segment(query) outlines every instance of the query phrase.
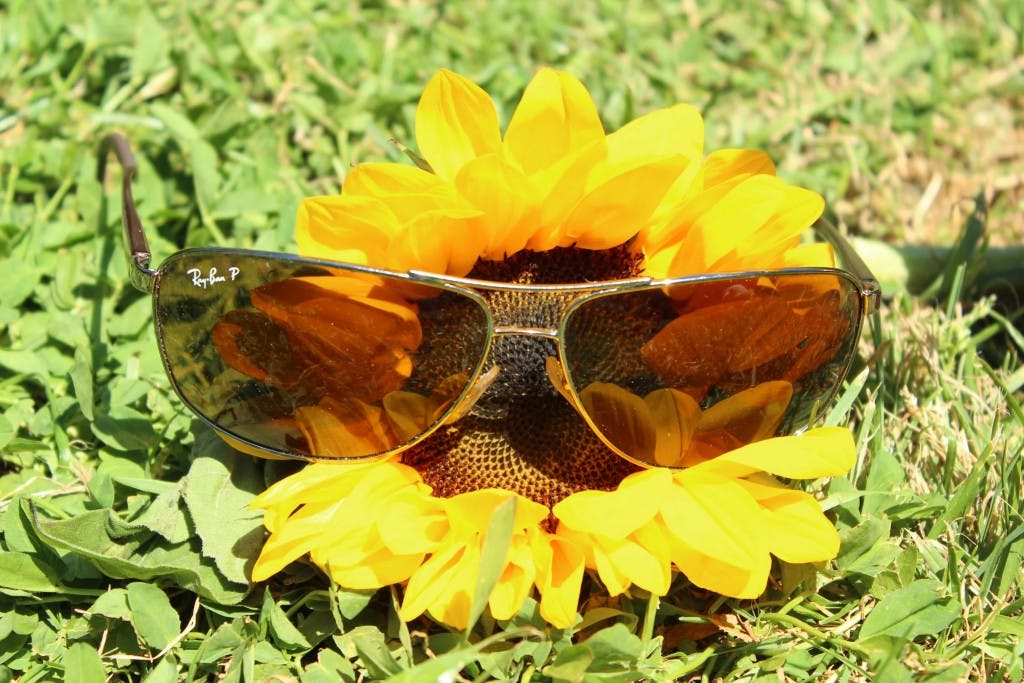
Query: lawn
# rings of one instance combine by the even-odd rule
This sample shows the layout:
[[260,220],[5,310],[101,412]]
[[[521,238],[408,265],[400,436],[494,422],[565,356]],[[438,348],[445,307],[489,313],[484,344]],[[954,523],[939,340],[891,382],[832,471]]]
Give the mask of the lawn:
[[[188,2],[7,0],[0,13],[0,680],[47,681],[302,680],[737,681],[1024,681],[1024,107],[1024,6],[1016,2],[827,2],[814,0],[633,2]],[[543,64],[566,70],[587,84],[608,132],[647,112],[682,101],[698,106],[706,122],[706,149],[745,147],[767,151],[784,179],[823,194],[829,216],[854,240],[885,285],[885,303],[865,335],[856,369],[827,421],[854,429],[859,457],[849,475],[808,484],[842,534],[839,557],[822,566],[776,564],[768,591],[758,600],[733,600],[696,590],[681,577],[660,601],[637,589],[610,599],[593,576],[586,579],[578,626],[562,631],[546,625],[530,601],[511,622],[484,617],[466,634],[423,618],[407,624],[396,617],[400,591],[345,591],[303,562],[253,588],[246,575],[263,538],[259,516],[244,505],[290,467],[235,453],[194,420],[168,385],[155,341],[149,297],[130,287],[122,254],[118,179],[95,177],[100,140],[114,130],[131,138],[140,169],[133,189],[157,262],[183,246],[222,245],[294,252],[295,212],[301,197],[337,192],[354,163],[405,160],[400,143],[414,148],[413,117],[420,92],[437,68],[451,68],[489,91],[505,124],[531,75]]]

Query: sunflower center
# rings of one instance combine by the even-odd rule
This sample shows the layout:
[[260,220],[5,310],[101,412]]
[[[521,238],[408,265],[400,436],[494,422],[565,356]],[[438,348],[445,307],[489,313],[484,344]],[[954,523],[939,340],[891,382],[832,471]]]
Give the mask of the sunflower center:
[[[573,493],[585,490],[610,490],[637,468],[608,449],[552,385],[545,370],[546,358],[558,355],[555,340],[522,336],[498,336],[494,340],[485,370],[498,365],[499,375],[464,418],[440,430],[403,454],[403,462],[416,468],[438,496],[447,497],[479,489],[494,487],[512,491],[549,507]],[[468,276],[476,279],[527,284],[550,284],[633,278],[640,273],[641,259],[622,246],[606,250],[558,248],[542,252],[520,252],[502,261],[480,261]],[[564,296],[502,291],[484,292],[497,321],[519,325],[554,326],[567,301]]]

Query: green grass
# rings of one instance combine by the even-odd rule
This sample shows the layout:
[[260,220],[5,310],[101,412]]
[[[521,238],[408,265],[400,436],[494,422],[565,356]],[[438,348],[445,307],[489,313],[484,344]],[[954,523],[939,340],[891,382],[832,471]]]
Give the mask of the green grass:
[[[938,681],[1024,679],[1024,342],[1020,293],[984,275],[998,249],[1024,241],[1024,9],[1016,2],[772,2],[595,3],[584,12],[568,2],[347,3],[340,7],[312,2],[168,4],[12,0],[0,5],[0,574],[0,680],[251,680],[354,681],[410,671],[406,680],[430,680],[454,670],[463,680]],[[849,410],[831,419],[855,428],[861,453],[853,473],[818,486],[844,538],[838,560],[818,571],[780,565],[768,593],[759,601],[734,601],[696,592],[679,580],[661,602],[638,593],[611,600],[590,583],[578,634],[551,630],[527,606],[510,624],[482,620],[468,640],[424,619],[405,626],[394,614],[395,594],[338,591],[303,567],[245,597],[244,562],[210,569],[210,548],[259,547],[259,519],[226,515],[225,490],[242,502],[282,470],[215,446],[170,392],[153,339],[147,298],[127,286],[118,225],[119,198],[95,180],[95,154],[102,135],[115,129],[131,136],[141,168],[134,191],[158,261],[181,246],[217,243],[291,250],[295,204],[305,195],[337,191],[352,163],[401,158],[391,138],[412,144],[411,123],[418,94],[434,69],[447,66],[474,79],[493,95],[505,122],[534,69],[544,63],[567,69],[587,83],[609,129],[670,102],[694,102],[706,116],[708,147],[761,147],[777,161],[781,175],[825,194],[834,215],[852,234],[896,244],[956,245],[951,262],[914,263],[919,282],[946,273],[925,296],[892,290],[862,349],[868,374],[851,382]],[[95,539],[114,537],[120,544],[99,550]],[[971,217],[978,200],[988,215]]]

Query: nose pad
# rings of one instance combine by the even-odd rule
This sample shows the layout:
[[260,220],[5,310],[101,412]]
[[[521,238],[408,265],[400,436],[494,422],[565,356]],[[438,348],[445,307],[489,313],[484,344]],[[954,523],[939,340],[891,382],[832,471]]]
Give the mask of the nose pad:
[[498,377],[500,373],[500,366],[496,364],[487,371],[478,376],[476,380],[459,403],[453,410],[444,422],[445,425],[451,424],[463,418],[470,412],[477,402]]
[[569,389],[568,381],[564,372],[564,369],[558,359],[553,356],[548,356],[545,361],[545,369],[550,382],[557,391],[579,412],[579,407]]

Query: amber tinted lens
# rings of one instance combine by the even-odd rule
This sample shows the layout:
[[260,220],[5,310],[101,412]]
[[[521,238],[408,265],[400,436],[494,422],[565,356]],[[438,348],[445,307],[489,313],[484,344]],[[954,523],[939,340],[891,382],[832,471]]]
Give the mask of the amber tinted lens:
[[588,417],[607,442],[640,463],[676,467],[696,464],[748,443],[805,427],[833,396],[848,368],[859,333],[861,301],[856,283],[838,274],[790,275],[710,281],[608,295],[585,302],[571,312],[564,329],[565,371]]
[[467,386],[487,349],[488,317],[479,303],[468,296],[395,278],[320,267],[300,261],[227,252],[195,251],[178,253],[162,266],[155,294],[155,318],[166,367],[180,395],[197,413],[234,437],[271,450],[301,456],[350,458],[369,457],[400,447],[434,428]]

